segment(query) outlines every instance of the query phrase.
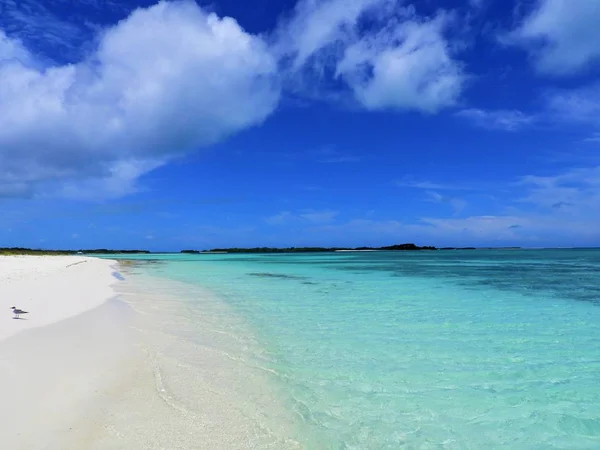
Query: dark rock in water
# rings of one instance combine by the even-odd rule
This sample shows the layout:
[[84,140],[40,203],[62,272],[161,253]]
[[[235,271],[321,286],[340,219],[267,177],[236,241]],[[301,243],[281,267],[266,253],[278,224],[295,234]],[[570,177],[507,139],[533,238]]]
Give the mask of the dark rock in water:
[[248,273],[247,275],[259,277],[271,278],[288,279],[305,280],[309,278],[305,277],[289,275],[265,272],[255,272],[253,273]]

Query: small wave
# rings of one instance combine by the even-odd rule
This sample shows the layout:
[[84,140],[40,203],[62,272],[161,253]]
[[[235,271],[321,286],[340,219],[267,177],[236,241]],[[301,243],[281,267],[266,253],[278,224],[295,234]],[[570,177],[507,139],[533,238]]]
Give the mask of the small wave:
[[160,398],[170,407],[176,411],[187,417],[194,419],[198,418],[194,413],[178,403],[168,391],[165,386],[161,372],[157,362],[153,361],[152,363],[153,367],[153,372],[155,380],[155,385],[156,391]]

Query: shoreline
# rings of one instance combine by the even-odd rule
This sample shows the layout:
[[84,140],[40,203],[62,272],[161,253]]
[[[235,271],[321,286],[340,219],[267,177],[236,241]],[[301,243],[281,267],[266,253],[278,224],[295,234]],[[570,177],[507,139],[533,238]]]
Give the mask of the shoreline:
[[[234,448],[297,449],[302,447],[295,438],[290,410],[280,401],[264,370],[253,358],[261,353],[248,350],[255,344],[244,325],[231,315],[225,303],[197,287],[148,275],[136,265],[123,264],[116,273],[117,261],[83,257],[27,257],[0,258],[0,281],[1,305],[7,308],[4,321],[12,326],[0,330],[0,396],[8,408],[0,408],[0,428],[3,448],[32,450],[46,448],[77,448],[101,449],[124,448],[162,449],[167,448]],[[31,312],[27,320],[12,320],[9,308],[17,294],[24,300],[13,305]]]

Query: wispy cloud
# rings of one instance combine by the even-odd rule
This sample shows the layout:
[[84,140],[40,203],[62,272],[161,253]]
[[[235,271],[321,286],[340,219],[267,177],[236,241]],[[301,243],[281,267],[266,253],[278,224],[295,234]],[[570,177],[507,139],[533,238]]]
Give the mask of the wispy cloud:
[[[342,236],[362,241],[376,235],[380,241],[406,242],[411,241],[439,245],[471,245],[475,243],[487,243],[484,245],[519,245],[528,246],[551,245],[598,245],[600,241],[600,219],[600,166],[593,167],[573,168],[545,176],[533,175],[523,176],[506,191],[500,204],[486,205],[487,213],[460,217],[448,217],[441,213],[437,216],[423,216],[409,221],[356,219],[309,228],[333,239]],[[447,204],[453,207],[455,215],[466,207],[462,199],[425,189],[430,201]]]
[[297,219],[297,216],[288,211],[284,211],[271,216],[270,216],[265,219],[265,222],[270,225],[282,225],[288,223]]
[[600,221],[600,166],[595,167],[579,168],[570,169],[560,174],[549,176],[532,175],[523,177],[520,182],[527,190],[527,194],[520,201],[529,203],[541,208],[563,211],[567,210],[571,216],[588,217]]
[[[48,60],[60,59],[59,63],[76,61],[85,56],[86,42],[91,41],[96,30],[93,24],[88,21],[70,21],[60,17],[55,13],[56,7],[50,2],[43,2],[35,0],[3,0],[0,4],[0,27],[8,31],[12,37],[16,37],[20,41],[46,55]],[[73,2],[69,7],[71,16],[77,16],[82,2]],[[113,2],[107,1],[103,8],[109,7]],[[95,9],[94,5],[88,5],[86,10]]]
[[353,163],[360,162],[361,158],[357,156],[349,155],[342,155],[338,156],[335,156],[319,160],[320,163],[327,164]]
[[530,126],[536,122],[536,116],[526,114],[518,110],[493,110],[471,109],[465,109],[455,114],[459,117],[468,120],[476,126],[487,129],[509,131],[513,132]]
[[308,210],[303,212],[299,213],[299,217],[312,223],[327,223],[332,221],[338,216],[339,212],[330,210]]
[[594,143],[600,143],[600,132],[595,132],[590,136],[584,139],[583,138],[583,142]]
[[589,86],[568,90],[555,90],[547,93],[546,100],[551,115],[561,122],[580,123],[600,127],[600,82]]
[[269,217],[265,219],[265,222],[270,225],[288,225],[293,224],[298,225],[331,223],[339,215],[339,211],[329,210],[312,210],[310,209],[292,213],[288,211],[284,211]]
[[468,203],[467,201],[461,198],[452,196],[442,195],[437,192],[431,191],[427,191],[428,201],[440,204],[447,204],[451,206],[455,214],[459,214],[467,207]]
[[308,151],[306,154],[309,159],[321,164],[334,164],[355,163],[359,162],[363,159],[356,155],[339,150],[335,145],[327,145],[316,149]]
[[476,187],[459,184],[449,183],[442,183],[434,182],[423,180],[417,180],[410,176],[405,176],[404,178],[395,181],[394,184],[399,187],[419,189],[428,190],[471,190],[476,189]]

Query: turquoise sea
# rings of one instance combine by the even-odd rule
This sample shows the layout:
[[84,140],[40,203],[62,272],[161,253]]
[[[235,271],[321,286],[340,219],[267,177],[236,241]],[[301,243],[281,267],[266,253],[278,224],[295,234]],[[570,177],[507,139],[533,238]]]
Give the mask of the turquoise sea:
[[[197,324],[197,336],[188,329],[178,337],[192,341],[206,331],[208,315],[212,332],[235,334],[238,342],[245,342],[244,333],[251,331],[256,344],[240,347],[245,363],[264,372],[294,421],[294,439],[307,449],[476,449],[487,448],[536,449],[600,449],[600,250],[561,249],[557,250],[502,250],[288,254],[176,254],[133,256],[126,259],[142,260],[130,276],[167,280],[191,288],[176,298],[191,324]],[[199,300],[196,288],[209,292],[223,308]],[[244,326],[232,330],[231,314]]]

